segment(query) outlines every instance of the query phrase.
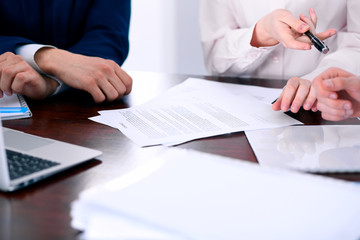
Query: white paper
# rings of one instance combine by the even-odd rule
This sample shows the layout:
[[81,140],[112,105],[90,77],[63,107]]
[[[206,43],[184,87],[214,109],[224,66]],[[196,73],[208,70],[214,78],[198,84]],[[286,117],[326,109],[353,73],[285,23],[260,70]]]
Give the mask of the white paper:
[[[157,235],[167,239],[260,239],[293,240],[314,239],[319,240],[358,239],[360,235],[360,186],[353,183],[291,171],[279,170],[261,167],[255,164],[192,151],[171,149],[163,155],[151,160],[147,164],[132,172],[101,186],[84,191],[72,206],[72,226],[84,231],[85,239],[116,239],[152,239]],[[100,226],[113,226],[107,229]],[[149,233],[148,238],[145,233]]]
[[[124,134],[140,146],[146,146],[163,144],[166,145],[177,144],[195,139],[246,130],[278,127],[298,124],[302,123],[280,112],[273,111],[270,105],[259,100],[246,91],[248,90],[255,95],[260,95],[257,87],[241,86],[234,84],[223,83],[207,81],[196,79],[188,79],[187,81],[172,88],[144,104],[126,109],[103,111],[99,112],[104,120],[97,118],[93,120],[100,122],[104,122],[108,125],[117,128]],[[278,93],[278,89],[264,91],[265,98],[269,101],[274,98],[274,92]]]
[[312,172],[360,172],[360,125],[322,125],[320,126],[291,126],[274,129],[258,130],[245,132],[251,146],[259,162],[263,166],[268,166],[293,169]]

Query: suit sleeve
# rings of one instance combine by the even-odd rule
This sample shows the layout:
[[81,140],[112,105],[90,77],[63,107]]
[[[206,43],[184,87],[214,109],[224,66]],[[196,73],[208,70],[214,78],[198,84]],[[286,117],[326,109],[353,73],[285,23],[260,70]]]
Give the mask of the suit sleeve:
[[15,53],[15,51],[17,48],[18,47],[27,44],[31,44],[36,43],[28,39],[20,37],[4,36],[0,36],[0,54],[2,54],[6,52],[11,52]]
[[95,56],[113,60],[120,65],[125,61],[129,50],[129,42],[128,38],[131,7],[130,0],[110,0],[106,1],[102,0],[96,0],[88,16],[85,31],[83,37],[74,45],[68,49],[71,52],[91,56]]

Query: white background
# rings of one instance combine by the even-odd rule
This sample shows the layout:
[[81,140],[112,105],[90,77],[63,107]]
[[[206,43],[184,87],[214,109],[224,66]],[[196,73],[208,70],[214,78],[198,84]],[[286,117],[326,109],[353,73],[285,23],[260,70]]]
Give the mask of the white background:
[[126,71],[149,71],[166,73],[203,75],[207,74],[205,69],[199,35],[198,12],[198,0],[132,0],[132,13],[130,27],[130,51],[128,57],[123,66]]

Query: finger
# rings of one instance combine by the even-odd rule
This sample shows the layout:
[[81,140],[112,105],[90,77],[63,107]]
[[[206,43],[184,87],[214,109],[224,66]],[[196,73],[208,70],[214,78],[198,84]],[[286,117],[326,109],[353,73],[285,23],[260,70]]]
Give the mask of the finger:
[[[115,80],[113,80],[113,75],[112,77],[106,78],[104,78],[100,80],[98,80],[98,86],[108,102],[113,101],[119,98],[120,97],[120,93],[118,91],[114,86],[113,82],[117,81]],[[105,100],[104,98],[103,102]]]
[[115,70],[116,75],[120,78],[126,89],[124,93],[126,95],[130,93],[132,89],[132,85],[133,81],[130,75],[127,74],[122,68],[118,67]]
[[88,79],[87,83],[84,88],[85,91],[89,92],[92,96],[95,102],[99,103],[105,101],[106,99],[105,95],[101,89],[101,88],[98,84],[98,80],[95,78],[90,78],[92,79]]
[[309,93],[310,85],[309,83],[308,85],[307,82],[303,82],[307,84],[301,84],[300,84],[296,92],[295,91],[295,96],[291,104],[291,112],[296,113],[298,112],[300,108],[303,104]]
[[11,52],[6,52],[0,55],[0,64],[5,61],[10,57],[15,56],[15,54]]
[[121,70],[119,66],[118,65],[114,63],[114,71],[113,69],[110,75],[109,73],[108,80],[113,87],[116,91],[117,92],[109,92],[109,94],[111,95],[107,96],[108,101],[112,101],[120,98],[124,96],[128,90],[126,85],[130,84],[129,83],[127,78],[126,80],[126,76],[123,75],[120,70]]
[[284,89],[282,95],[281,106],[281,110],[284,111],[288,111],[295,97],[297,91],[300,85],[300,79],[295,77],[288,80],[287,84]]
[[281,42],[281,43],[285,48],[303,50],[310,50],[311,48],[310,40],[306,39],[304,40],[306,41],[300,41],[294,38],[294,35],[289,33],[289,29],[286,29],[286,27],[282,27],[282,31],[280,27],[279,33],[280,32],[278,41]]
[[0,80],[0,89],[7,95],[12,95],[11,85],[17,73],[18,73],[23,70],[22,69],[20,65],[19,67],[19,64],[14,64],[16,65],[8,65],[3,68]]
[[284,12],[284,13],[280,15],[280,21],[284,23],[289,26],[295,30],[300,33],[303,33],[309,30],[310,28],[310,26],[302,21],[296,18],[289,12]]
[[108,102],[109,101],[112,101],[122,97],[125,93],[126,92],[126,88],[124,84],[120,78],[119,78],[115,73],[109,76],[108,75],[108,80],[111,86],[104,86],[106,85],[101,86],[101,88],[107,97]]
[[321,40],[325,40],[337,34],[337,31],[334,29],[329,29],[323,32],[319,33],[316,34],[316,36]]
[[311,7],[309,11],[310,17],[310,18],[312,22],[313,23],[315,28],[316,28],[317,22],[317,15],[314,9],[312,8]]
[[15,93],[22,94],[25,86],[26,84],[30,84],[31,86],[31,82],[34,85],[33,79],[35,79],[34,72],[26,71],[28,72],[20,72],[16,74],[12,82],[11,87],[13,93]]
[[281,110],[281,107],[282,93],[279,98],[275,99],[277,100],[272,104],[272,108],[274,111],[278,111]]
[[3,67],[1,77],[0,85],[0,89],[5,92],[6,95],[12,95],[13,93],[12,86],[18,74],[25,73],[29,75],[30,76],[34,70],[33,70],[31,66],[26,63],[20,56],[15,55],[15,56],[10,58],[7,62],[6,66]]
[[303,107],[305,110],[309,110],[313,108],[312,107],[315,105],[316,99],[316,92],[314,88],[312,87],[310,87],[310,90],[308,94],[304,104]]
[[318,109],[323,113],[326,113],[327,115],[338,116],[342,118],[346,118],[350,117],[354,113],[351,102],[346,100],[338,100],[324,99],[320,99],[320,100],[317,105]]
[[318,101],[316,98],[316,100],[312,107],[311,106],[311,110],[314,112],[317,112],[318,110],[317,105]]
[[304,22],[310,26],[309,32],[310,31],[315,33],[316,26],[315,25],[312,21],[311,19],[306,16],[302,14],[300,14],[300,20]]
[[353,91],[360,90],[360,87],[359,80],[357,77],[353,76],[349,77],[339,77],[332,79],[327,79],[323,81],[324,86],[327,90],[332,91],[338,91],[343,90],[350,89]]
[[322,112],[321,115],[323,119],[331,121],[341,121],[347,119],[343,116],[337,115],[333,115],[326,112]]

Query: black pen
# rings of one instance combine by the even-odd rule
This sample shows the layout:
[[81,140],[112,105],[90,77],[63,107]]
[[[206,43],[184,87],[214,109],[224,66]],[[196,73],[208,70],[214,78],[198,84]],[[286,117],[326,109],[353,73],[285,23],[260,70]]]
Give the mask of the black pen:
[[325,54],[329,51],[329,49],[325,44],[324,42],[323,42],[317,37],[309,31],[308,31],[304,33],[308,38],[309,36],[309,38],[315,47],[321,52]]

